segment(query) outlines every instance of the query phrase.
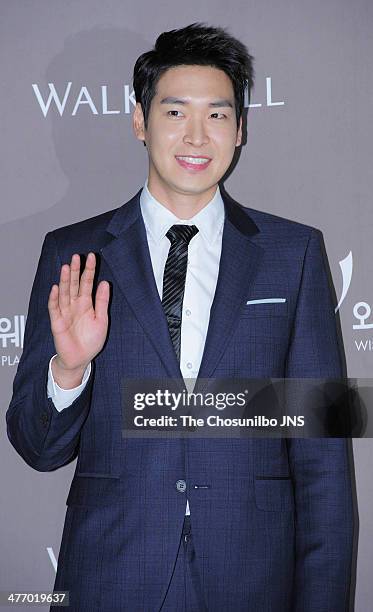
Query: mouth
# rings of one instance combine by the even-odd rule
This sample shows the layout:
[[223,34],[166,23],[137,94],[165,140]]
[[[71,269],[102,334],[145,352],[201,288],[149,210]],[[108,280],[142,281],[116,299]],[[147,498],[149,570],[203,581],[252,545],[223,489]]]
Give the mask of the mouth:
[[200,171],[206,169],[212,160],[211,158],[204,156],[175,156],[175,158],[181,167],[189,170],[196,171]]

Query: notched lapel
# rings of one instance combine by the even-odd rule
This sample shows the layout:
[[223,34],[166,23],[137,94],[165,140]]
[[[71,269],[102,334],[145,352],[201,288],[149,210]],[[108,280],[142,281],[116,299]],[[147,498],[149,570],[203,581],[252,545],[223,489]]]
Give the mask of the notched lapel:
[[114,239],[101,250],[102,256],[111,270],[120,289],[137,319],[145,331],[162,361],[169,376],[178,378],[182,377],[178,361],[172,343],[162,305],[157,289],[153,272],[144,223],[141,215],[139,201],[140,191],[132,200],[119,209],[106,230],[116,235]]
[[238,204],[222,193],[224,201],[226,215],[223,232],[222,243],[222,249],[216,290],[210,313],[210,318],[203,356],[198,376],[199,379],[212,377],[215,370],[224,353],[227,344],[235,330],[239,319],[239,311],[245,303],[260,263],[263,252],[262,248],[249,239],[259,231],[257,227],[247,214]]

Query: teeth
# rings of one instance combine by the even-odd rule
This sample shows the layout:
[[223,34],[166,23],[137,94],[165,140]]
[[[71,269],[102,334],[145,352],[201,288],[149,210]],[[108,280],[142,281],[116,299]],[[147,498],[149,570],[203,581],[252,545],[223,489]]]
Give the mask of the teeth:
[[208,162],[209,160],[205,158],[199,158],[187,157],[177,156],[177,159],[183,160],[189,163],[196,164],[204,164]]

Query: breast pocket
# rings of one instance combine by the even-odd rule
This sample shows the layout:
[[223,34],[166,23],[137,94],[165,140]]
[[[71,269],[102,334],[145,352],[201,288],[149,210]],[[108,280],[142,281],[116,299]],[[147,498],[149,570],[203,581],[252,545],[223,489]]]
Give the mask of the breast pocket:
[[242,318],[272,317],[286,317],[288,314],[288,301],[282,302],[283,301],[270,302],[247,300],[250,303],[245,303],[240,313]]

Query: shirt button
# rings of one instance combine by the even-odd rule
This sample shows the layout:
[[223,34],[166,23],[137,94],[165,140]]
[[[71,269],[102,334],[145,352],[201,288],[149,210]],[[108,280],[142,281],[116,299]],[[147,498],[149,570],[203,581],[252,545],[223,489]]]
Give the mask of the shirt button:
[[178,480],[176,483],[176,487],[177,491],[181,492],[185,492],[186,488],[186,481],[184,480]]
[[191,310],[190,309],[186,309],[186,311],[185,312],[187,316],[190,316],[191,314]]
[[188,369],[192,369],[193,366],[191,362],[189,362],[186,364]]
[[48,413],[44,412],[41,415],[41,421],[44,426],[46,426],[49,421],[49,418]]

